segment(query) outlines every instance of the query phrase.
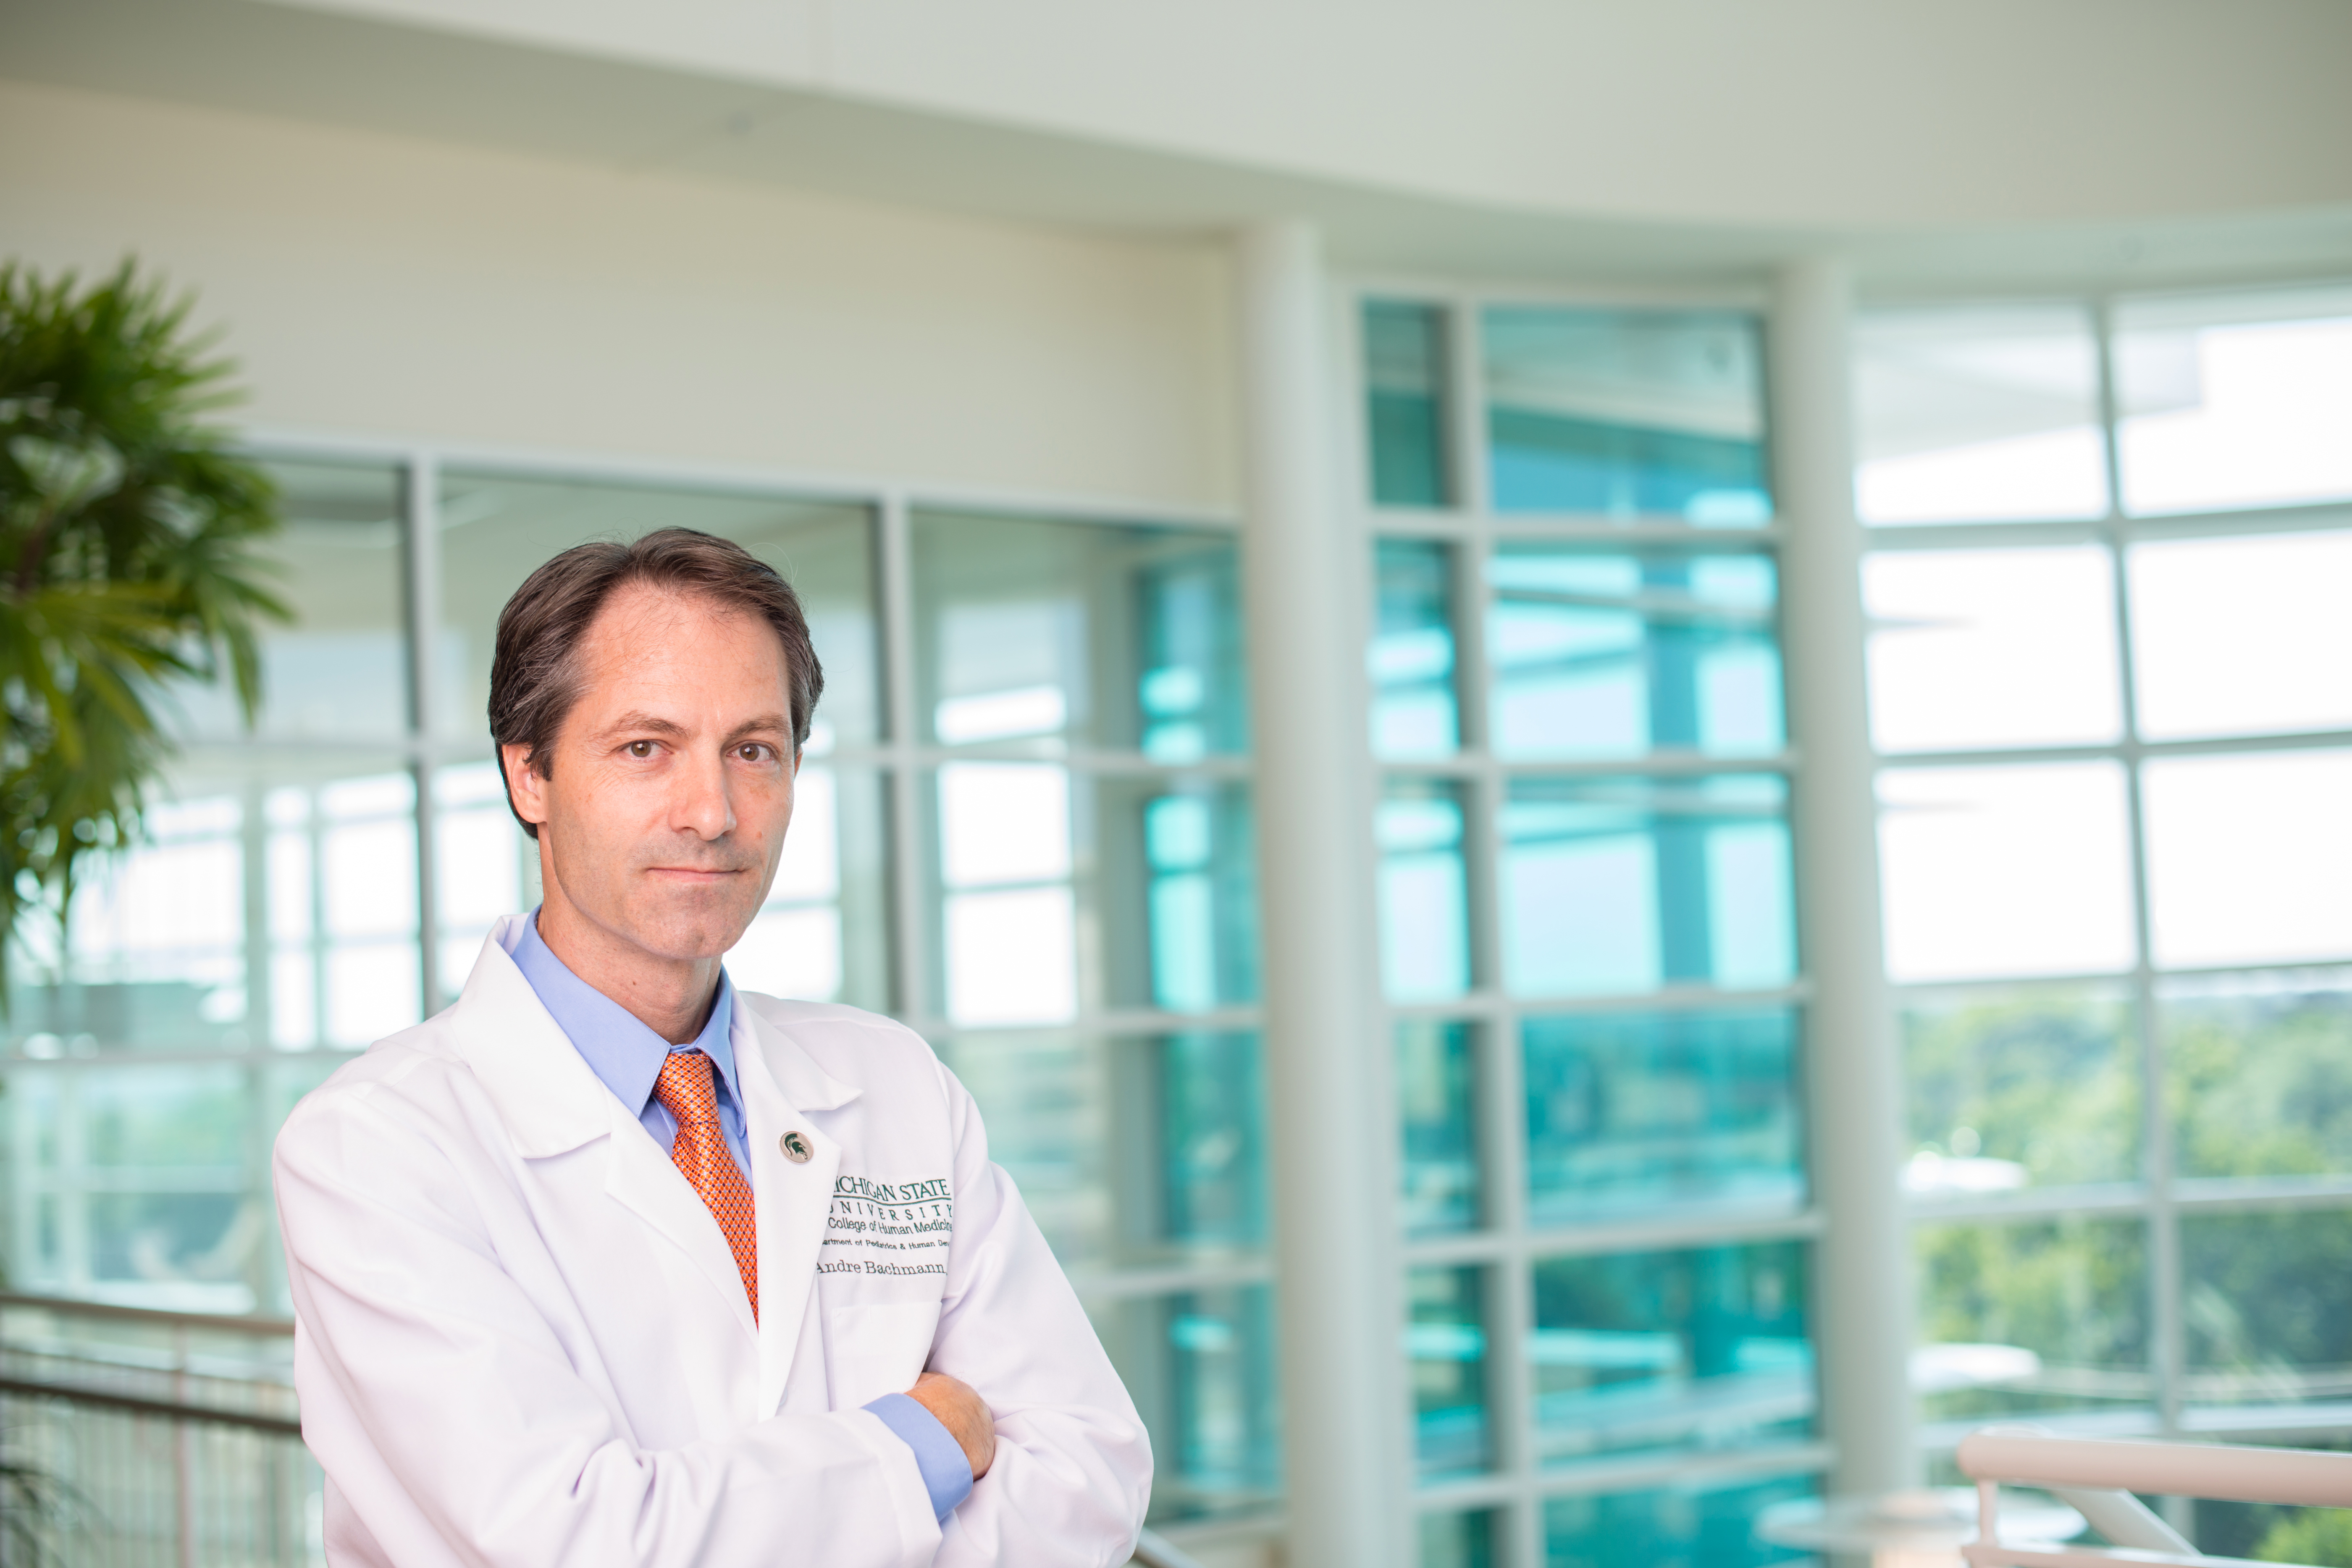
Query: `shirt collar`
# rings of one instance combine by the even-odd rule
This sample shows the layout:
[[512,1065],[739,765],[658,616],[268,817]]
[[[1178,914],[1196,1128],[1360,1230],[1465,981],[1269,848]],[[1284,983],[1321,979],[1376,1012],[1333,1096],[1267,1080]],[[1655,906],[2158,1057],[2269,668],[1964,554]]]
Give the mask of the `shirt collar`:
[[731,984],[723,968],[709,1016],[695,1041],[673,1047],[628,1011],[575,974],[544,942],[536,930],[537,910],[523,921],[510,957],[544,1007],[593,1072],[635,1116],[642,1116],[652,1097],[665,1058],[671,1053],[698,1050],[710,1057],[726,1097],[741,1105],[730,1038],[734,1005]]

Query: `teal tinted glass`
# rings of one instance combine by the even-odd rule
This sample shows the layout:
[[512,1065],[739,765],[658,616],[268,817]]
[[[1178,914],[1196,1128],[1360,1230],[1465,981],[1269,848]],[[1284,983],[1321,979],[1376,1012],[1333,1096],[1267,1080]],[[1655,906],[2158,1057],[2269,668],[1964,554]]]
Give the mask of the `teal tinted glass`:
[[1094,1324],[1151,1436],[1155,1468],[1149,1516],[1154,1523],[1259,1510],[1279,1502],[1281,1483],[1278,1402],[1271,1292],[1263,1285],[1127,1300],[1096,1310]]
[[1554,1498],[1544,1506],[1545,1568],[1761,1568],[1765,1564],[1812,1562],[1808,1552],[1763,1542],[1754,1532],[1758,1517],[1772,1504],[1815,1496],[1820,1485],[1811,1476],[1758,1479],[1740,1478],[1705,1478],[1652,1490]]
[[1361,320],[1372,496],[1377,505],[1440,508],[1450,500],[1446,447],[1446,344],[1444,314],[1438,306],[1375,300],[1365,304]]
[[1498,510],[1597,514],[1625,520],[1682,521],[1699,527],[1749,527],[1769,521],[1759,329],[1753,318],[1731,312],[1503,306],[1481,313],[1494,503]]
[[1528,1215],[1536,1225],[1574,1225],[1603,1212],[1704,1205],[1795,1208],[1804,1193],[1794,1014],[1772,1011],[1749,1013],[1603,1014],[1528,1019],[1522,1026],[1528,1121]]
[[1521,779],[1513,782],[1502,813],[1501,891],[1504,986],[1520,996],[1635,994],[1675,984],[1761,988],[1787,984],[1796,970],[1785,782],[1773,774],[1668,779]]
[[1905,1175],[1906,1189],[1922,1198],[2017,1188],[2134,1180],[2139,1173],[2141,1078],[2129,1005],[2119,996],[2098,989],[2036,989],[1915,999],[1902,1017],[1911,1155]]
[[2189,1343],[2187,1402],[2200,1405],[2269,1405],[2342,1398],[2346,1366],[2352,1366],[2352,1315],[2343,1310],[2343,1281],[2352,1275],[2352,1213],[2336,1209],[2263,1214],[2189,1214],[2181,1219],[2181,1270]]
[[[1150,1167],[1132,1173],[1138,1191],[1122,1193],[1118,1184],[1125,1173],[1112,1163],[1116,1143],[1112,1127],[1123,1058],[1144,1058],[1149,1043],[1095,1039],[1066,1033],[1002,1030],[963,1035],[940,1043],[940,1053],[973,1097],[987,1128],[991,1160],[1011,1175],[1057,1259],[1066,1269],[1084,1270],[1115,1265],[1129,1252],[1149,1258],[1163,1250],[1157,1216],[1160,1206]],[[1142,1091],[1141,1073],[1131,1073],[1130,1093]]]
[[937,922],[933,977],[940,1012],[960,1026],[1061,1026],[1100,1005],[1193,1013],[1255,999],[1258,984],[1253,821],[1246,785],[1076,772],[1051,762],[976,758],[948,763],[925,779],[935,806],[926,846],[931,916]]
[[2290,991],[2268,976],[2169,984],[2162,994],[2158,1012],[2174,1116],[2176,1168],[2182,1175],[2206,1177],[2321,1174],[2352,1171],[2352,984],[2341,971],[2320,975]]
[[[2077,1218],[2053,1222],[1918,1225],[1912,1233],[1919,1269],[1917,1358],[1927,1420],[1958,1422],[2003,1415],[2148,1410],[2155,1399],[2146,1318],[2148,1289],[2145,1226],[2139,1221]],[[2008,1347],[2029,1354],[2008,1364],[1980,1359],[1983,1346]]]
[[[1137,929],[1148,939],[1149,986],[1126,982],[1114,955],[1111,994],[1124,1000],[1130,996],[1171,1012],[1199,1012],[1255,998],[1257,993],[1254,826],[1248,792],[1240,786],[1200,784],[1105,784],[1100,786],[1106,803],[1133,801],[1129,809],[1139,809],[1146,918]],[[1117,867],[1105,864],[1106,879],[1117,879]]]
[[1496,1516],[1491,1510],[1457,1513],[1424,1513],[1419,1517],[1420,1568],[1491,1568],[1495,1561]]
[[1442,781],[1392,779],[1388,783],[1374,822],[1380,852],[1379,888],[1383,974],[1386,994],[1393,1001],[1425,1001],[1460,996],[1471,987],[1467,886],[1464,853],[1464,816],[1459,785]]
[[1257,1037],[1252,1033],[1199,1033],[1168,1036],[1149,1046],[1146,1069],[1153,1079],[1161,1126],[1158,1144],[1162,1233],[1172,1242],[1194,1247],[1248,1247],[1261,1243],[1265,1234],[1265,1198],[1262,1076]]
[[992,1157],[1012,1175],[1062,1265],[1086,1273],[1123,1265],[1168,1265],[1197,1253],[1245,1251],[1262,1245],[1265,1228],[1263,1081],[1255,1036],[1237,1032],[1105,1038],[1065,1031],[993,1030],[961,1034],[941,1042],[940,1052],[972,1094],[987,1121]]
[[1410,1321],[1406,1335],[1415,1408],[1415,1450],[1417,1468],[1424,1479],[1471,1474],[1488,1468],[1492,1458],[1486,1392],[1487,1366],[1484,1270],[1476,1267],[1412,1269],[1407,1278]]
[[1454,688],[1455,647],[1453,627],[1454,559],[1449,546],[1435,542],[1383,540],[1376,544],[1376,630],[1367,662],[1372,685],[1371,744],[1375,756],[1385,759],[1411,759],[1451,755],[1459,748],[1459,726]]
[[1773,562],[1765,555],[1598,552],[1538,542],[1506,542],[1498,546],[1488,565],[1492,742],[1498,754],[1517,759],[1632,757],[1656,751],[1693,751],[1725,756],[1769,754],[1786,739],[1777,637],[1777,579]]
[[1398,1089],[1402,1139],[1401,1209],[1408,1233],[1457,1231],[1474,1227],[1479,1218],[1480,1185],[1475,1131],[1475,1049],[1472,1024],[1406,1018],[1396,1025]]
[[1538,1455],[1544,1464],[1558,1464],[1596,1455],[1704,1446],[1713,1450],[1805,1437],[1812,1431],[1815,1393],[1811,1347],[1807,1338],[1804,1249],[1796,1242],[1541,1260],[1534,1267],[1534,1324],[1528,1348],[1534,1375]]
[[1046,753],[1074,746],[1133,751],[1171,764],[1246,750],[1248,722],[1242,660],[1235,544],[1231,535],[1209,530],[1125,526],[973,514],[919,512],[913,521],[918,734],[949,745],[1013,742]]

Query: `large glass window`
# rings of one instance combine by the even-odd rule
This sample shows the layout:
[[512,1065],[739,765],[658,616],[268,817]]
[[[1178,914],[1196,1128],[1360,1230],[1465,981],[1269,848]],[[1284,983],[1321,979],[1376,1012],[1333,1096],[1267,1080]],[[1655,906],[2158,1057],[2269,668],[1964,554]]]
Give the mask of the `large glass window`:
[[268,1145],[291,1104],[356,1050],[444,1005],[463,984],[494,921],[539,900],[537,848],[514,824],[485,730],[498,612],[531,569],[567,547],[679,525],[736,540],[793,580],[806,607],[826,682],[799,773],[788,841],[765,904],[726,962],[745,989],[888,1010],[927,1035],[975,1093],[992,1137],[1135,1388],[1160,1456],[1156,1519],[1267,1514],[1281,1500],[1258,1029],[1255,839],[1234,535],[1223,528],[1008,514],[742,485],[616,480],[401,456],[373,464],[274,463],[290,520],[278,548],[296,619],[265,642],[268,699],[250,733],[219,692],[175,693],[184,749],[134,849],[89,868],[64,939],[16,954],[0,1125],[7,1158],[5,1267],[11,1286],[194,1310],[285,1310],[268,1185]]
[[1863,513],[1881,528],[1865,570],[1888,964],[1902,994],[1910,1164],[1930,1437],[1948,1444],[1971,1421],[2005,1413],[2098,1433],[2342,1435],[2342,1255],[2352,1227],[2351,1016],[2341,998],[2352,946],[2352,651],[2340,606],[2352,582],[2352,527],[2319,504],[2352,496],[2343,431],[2352,414],[2352,291],[2338,288],[1998,308],[1911,309],[1865,319],[1856,335]]
[[[1791,776],[1758,321],[1740,311],[1372,299],[1364,302],[1372,752],[1383,773],[1375,814],[1382,984],[1398,1064],[1401,1170],[1423,1563],[1770,1562],[1784,1556],[1752,1541],[1755,1510],[1808,1489],[1820,1458],[1803,1286],[1809,1212],[1801,1100],[1802,1020],[1789,825]],[[1626,1455],[1663,1469],[1714,1463],[1717,1449],[1739,1453],[1740,1481],[1645,1490],[1623,1481]],[[1656,1250],[1661,1225],[1691,1245]]]

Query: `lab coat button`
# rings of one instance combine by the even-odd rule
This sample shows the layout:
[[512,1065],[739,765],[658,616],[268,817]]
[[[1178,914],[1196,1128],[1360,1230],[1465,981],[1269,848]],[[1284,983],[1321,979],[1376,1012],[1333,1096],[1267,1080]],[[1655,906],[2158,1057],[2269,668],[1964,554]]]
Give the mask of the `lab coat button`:
[[814,1150],[803,1134],[796,1131],[784,1132],[779,1140],[780,1149],[785,1156],[795,1163],[804,1163],[813,1157]]

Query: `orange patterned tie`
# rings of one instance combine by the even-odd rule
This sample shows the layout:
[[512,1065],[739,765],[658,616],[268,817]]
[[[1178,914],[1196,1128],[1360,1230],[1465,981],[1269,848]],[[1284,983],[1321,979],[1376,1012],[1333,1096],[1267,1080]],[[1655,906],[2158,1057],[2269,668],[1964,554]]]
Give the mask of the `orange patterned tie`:
[[657,1078],[654,1094],[678,1122],[671,1151],[674,1163],[707,1204],[732,1250],[756,1322],[759,1304],[754,1205],[751,1191],[728,1146],[719,1113],[711,1059],[700,1051],[668,1054]]

